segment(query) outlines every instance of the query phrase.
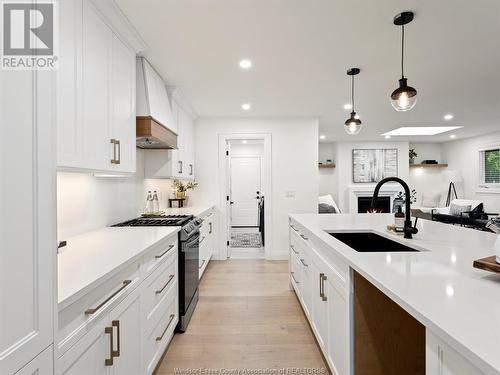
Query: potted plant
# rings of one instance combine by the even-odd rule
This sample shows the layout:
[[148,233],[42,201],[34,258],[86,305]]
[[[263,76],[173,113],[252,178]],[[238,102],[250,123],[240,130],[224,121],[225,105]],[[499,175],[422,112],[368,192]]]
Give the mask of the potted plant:
[[415,158],[418,156],[418,155],[415,150],[416,149],[410,149],[409,152],[409,162],[412,166],[414,163]]
[[175,179],[173,183],[173,185],[175,189],[175,194],[176,198],[181,199],[186,197],[186,194],[187,190],[194,189],[198,187],[198,183],[194,181],[190,181],[186,183],[180,180],[176,179]]

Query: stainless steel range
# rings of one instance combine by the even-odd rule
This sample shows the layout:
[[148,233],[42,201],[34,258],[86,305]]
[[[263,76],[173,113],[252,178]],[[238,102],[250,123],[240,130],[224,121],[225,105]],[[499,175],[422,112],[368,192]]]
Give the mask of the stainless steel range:
[[199,268],[198,270],[199,252],[200,228],[203,220],[189,215],[163,215],[151,216],[147,215],[114,225],[115,227],[134,226],[178,226],[182,227],[179,233],[179,252],[178,260],[179,270],[178,274],[179,278],[179,309],[180,319],[177,328],[177,332],[185,332],[191,317],[197,304],[198,298]]

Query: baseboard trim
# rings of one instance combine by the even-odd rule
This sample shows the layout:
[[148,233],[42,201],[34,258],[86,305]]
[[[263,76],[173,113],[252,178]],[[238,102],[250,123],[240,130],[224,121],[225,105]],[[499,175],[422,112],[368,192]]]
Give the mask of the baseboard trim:
[[271,251],[269,256],[265,258],[268,260],[288,260],[289,258],[289,252],[286,250],[278,250],[280,251],[273,250],[275,251]]

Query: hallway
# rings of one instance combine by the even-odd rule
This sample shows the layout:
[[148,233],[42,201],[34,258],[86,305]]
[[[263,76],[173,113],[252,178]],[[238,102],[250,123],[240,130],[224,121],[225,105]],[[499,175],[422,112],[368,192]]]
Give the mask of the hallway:
[[[254,369],[305,368],[323,369],[316,373],[327,373],[326,367],[300,306],[293,292],[288,289],[288,267],[286,261],[243,260],[211,261],[200,284],[200,299],[186,334],[176,334],[163,361],[159,366],[157,374],[173,374],[176,369]],[[189,373],[194,374],[201,373],[197,370]]]

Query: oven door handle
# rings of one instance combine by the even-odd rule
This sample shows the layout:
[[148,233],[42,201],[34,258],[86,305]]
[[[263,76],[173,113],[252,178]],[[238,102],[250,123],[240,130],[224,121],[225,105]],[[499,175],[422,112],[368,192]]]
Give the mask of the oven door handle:
[[[187,239],[184,243],[184,246],[182,246],[182,249],[185,253],[185,248],[190,248],[193,243],[199,242],[200,234],[200,233],[198,230],[197,233],[191,237]],[[198,248],[198,245],[197,246]]]

